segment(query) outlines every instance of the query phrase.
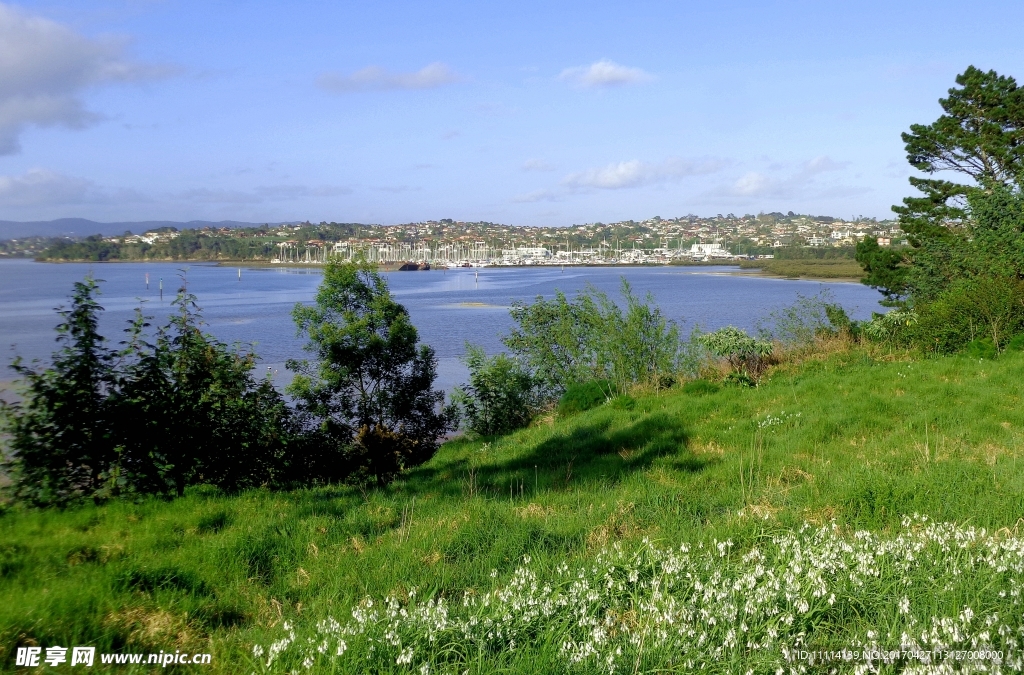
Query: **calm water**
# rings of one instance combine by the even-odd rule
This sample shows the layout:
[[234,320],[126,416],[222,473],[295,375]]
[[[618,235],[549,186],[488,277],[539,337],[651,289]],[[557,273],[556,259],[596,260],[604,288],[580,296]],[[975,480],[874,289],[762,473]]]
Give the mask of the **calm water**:
[[[617,268],[483,268],[477,280],[474,269],[386,274],[394,296],[407,307],[423,341],[433,346],[439,356],[439,384],[447,389],[464,380],[466,371],[459,361],[466,341],[483,345],[490,353],[500,350],[499,336],[512,326],[507,311],[512,300],[531,300],[539,295],[551,297],[557,288],[571,294],[591,284],[616,298],[621,276],[628,278],[636,293],[651,293],[664,312],[687,329],[697,323],[709,330],[730,324],[749,329],[773,310],[793,303],[799,294],[811,296],[826,287],[853,318],[866,318],[879,309],[879,294],[862,284],[771,279],[736,273],[736,268],[621,267]],[[0,380],[13,376],[5,366],[16,353],[28,359],[48,357],[54,347],[55,306],[65,304],[73,282],[90,273],[103,280],[100,301],[105,310],[101,327],[107,337],[117,341],[141,299],[156,323],[163,323],[176,290],[182,263],[48,264],[8,259],[0,262],[0,353],[4,365]],[[317,269],[271,268],[243,268],[239,282],[238,268],[193,264],[186,267],[189,286],[198,297],[209,331],[226,342],[255,343],[262,369],[270,368],[279,384],[288,381],[284,360],[302,355],[300,342],[289,314],[296,302],[311,302],[322,273]],[[158,283],[162,277],[164,291],[161,303]],[[150,281],[148,291],[144,280],[148,272]]]

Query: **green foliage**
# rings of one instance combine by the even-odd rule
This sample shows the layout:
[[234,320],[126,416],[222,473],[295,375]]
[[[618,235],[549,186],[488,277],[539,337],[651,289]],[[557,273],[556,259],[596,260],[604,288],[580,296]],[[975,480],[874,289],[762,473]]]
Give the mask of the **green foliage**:
[[464,360],[470,371],[469,382],[453,392],[453,400],[459,408],[466,427],[477,434],[487,436],[505,434],[527,425],[539,408],[542,402],[538,384],[532,374],[515,359],[503,353],[488,358],[482,348],[467,344]]
[[956,280],[932,302],[923,304],[919,312],[920,322],[915,331],[916,340],[926,350],[944,353],[952,353],[964,348],[969,343],[981,337],[987,337],[999,351],[1003,349],[1010,338],[1024,329],[1024,281],[1003,277],[976,277]]
[[228,346],[202,331],[202,318],[194,296],[183,285],[172,304],[177,309],[168,326],[160,329],[153,344],[144,341],[142,330],[147,324],[140,311],[131,326],[117,375],[117,387],[111,402],[120,420],[117,433],[121,457],[115,466],[118,481],[129,491],[182,494],[187,485],[207,482],[227,490],[288,482],[289,445],[294,439],[289,408],[268,380],[257,381],[253,376],[255,355]]
[[431,389],[436,376],[436,357],[430,346],[417,344],[419,338],[406,309],[392,298],[383,278],[369,264],[328,262],[313,306],[297,304],[292,313],[300,334],[309,338],[305,348],[315,360],[290,360],[287,367],[297,373],[289,391],[295,397],[303,425],[323,454],[309,457],[318,472],[329,478],[350,478],[377,484],[388,483],[404,469],[420,465],[435,453],[441,438],[455,426],[456,410],[443,406],[444,392]]
[[688,394],[700,396],[714,394],[721,390],[721,386],[703,379],[696,379],[687,382],[682,386],[682,391]]
[[1024,332],[1012,338],[1006,345],[1006,352],[1017,352],[1024,351]]
[[533,304],[515,303],[510,313],[517,326],[502,340],[511,352],[530,368],[548,397],[557,398],[571,385],[595,379],[608,379],[622,392],[635,383],[646,382],[661,386],[662,376],[673,374],[687,359],[687,345],[681,343],[677,326],[663,315],[649,296],[643,300],[635,295],[624,278],[620,289],[625,308],[590,286],[570,302],[561,291],[550,301],[539,296]]
[[866,237],[856,246],[856,260],[863,268],[865,275],[861,282],[883,293],[883,304],[893,305],[904,299],[907,293],[907,271],[904,252],[890,248],[880,247],[875,237]]
[[570,386],[560,398],[557,409],[559,414],[565,416],[591,409],[604,403],[612,397],[614,386],[609,380],[592,380]]
[[841,331],[856,332],[856,327],[841,306],[833,302],[834,298],[829,290],[825,289],[812,296],[797,295],[797,301],[791,305],[773,311],[764,319],[758,322],[758,332],[761,338],[767,342],[774,340],[791,345],[807,345],[813,342],[816,337],[823,334],[836,334]]
[[874,313],[871,320],[866,322],[862,326],[862,334],[875,342],[890,344],[892,346],[903,346],[909,343],[912,334],[919,321],[918,314],[912,310],[894,309],[884,314]]
[[84,498],[99,498],[138,493],[182,493],[188,484],[207,483],[229,490],[281,481],[285,473],[289,412],[270,383],[252,379],[253,355],[230,349],[202,331],[195,299],[183,286],[173,304],[179,309],[168,326],[160,329],[154,344],[146,343],[143,331],[148,325],[140,310],[131,325],[125,348],[117,354],[104,346],[105,339],[98,334],[98,286],[92,278],[75,284],[70,309],[60,311],[65,320],[58,328],[58,343],[62,345],[48,368],[31,368],[15,360],[14,367],[23,380],[23,401],[3,405],[3,417],[10,440],[4,465],[12,477],[15,496],[34,504],[63,504]]
[[970,178],[970,185],[928,178],[909,179],[925,196],[904,199],[904,206],[894,208],[914,248],[901,258],[894,251],[884,251],[868,240],[858,245],[858,258],[867,273],[865,281],[883,292],[890,303],[901,303],[916,309],[921,321],[913,332],[915,341],[927,351],[953,352],[984,336],[990,339],[996,351],[1003,349],[1008,338],[1024,329],[1024,192],[1024,92],[1012,78],[970,67],[956,79],[959,88],[950,89],[948,98],[939,100],[945,113],[931,125],[912,125],[910,132],[903,134],[908,160],[915,168],[930,174],[949,170]]
[[998,352],[997,348],[991,337],[984,337],[973,340],[969,343],[964,351],[967,357],[980,359],[995,359]]
[[105,241],[101,235],[91,235],[79,241],[73,241],[66,239],[55,239],[51,245],[40,254],[39,259],[48,260],[60,260],[64,261],[75,260],[100,261],[116,260],[121,257],[120,247],[117,243]]
[[677,326],[663,315],[650,294],[644,300],[634,295],[628,282],[622,277],[620,292],[625,303],[625,311],[602,294],[595,293],[601,309],[600,316],[601,332],[598,336],[600,348],[598,364],[603,366],[602,371],[623,394],[634,383],[652,383],[657,389],[664,386],[665,377],[674,373],[678,368],[682,347]]
[[731,326],[727,326],[719,330],[701,335],[698,340],[713,356],[725,359],[731,367],[735,375],[745,384],[748,380],[755,383],[768,367],[774,346],[769,341],[752,337],[741,329]]
[[[950,88],[948,98],[938,100],[945,113],[930,125],[911,124],[910,132],[902,135],[909,163],[920,171],[931,174],[941,171],[953,171],[969,177],[978,186],[1000,185],[1019,190],[1024,184],[1024,92],[1012,77],[1002,76],[993,71],[986,72],[971,66],[955,79],[960,88]],[[915,246],[932,237],[941,236],[943,230],[966,219],[966,200],[981,188],[937,179],[910,177],[910,183],[924,193],[922,197],[906,197],[903,206],[893,208],[900,216],[901,228],[910,235]]]
[[114,437],[116,422],[109,396],[116,380],[112,371],[115,356],[98,332],[98,317],[103,308],[97,303],[98,286],[96,280],[88,276],[83,282],[75,282],[70,308],[58,310],[64,321],[57,327],[57,339],[60,349],[53,356],[51,368],[37,369],[16,359],[11,366],[23,380],[22,402],[2,403],[4,431],[9,437],[3,470],[13,478],[16,496],[35,504],[64,503],[81,497],[99,494],[111,477],[110,470],[117,461],[117,441]]
[[598,355],[601,318],[598,307],[591,293],[582,293],[570,302],[562,291],[557,291],[551,301],[539,296],[533,304],[515,302],[509,312],[516,326],[502,341],[511,352],[528,366],[548,395],[558,396],[572,383],[583,382],[599,376]]

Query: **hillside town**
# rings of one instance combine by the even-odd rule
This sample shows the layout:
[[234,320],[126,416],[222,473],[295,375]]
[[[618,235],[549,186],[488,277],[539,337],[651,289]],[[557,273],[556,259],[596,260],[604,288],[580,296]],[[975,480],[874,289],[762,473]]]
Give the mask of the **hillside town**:
[[772,257],[779,248],[849,248],[865,237],[876,237],[881,247],[907,244],[896,221],[860,217],[848,219],[774,212],[755,215],[680,216],[668,219],[657,216],[641,221],[599,222],[560,227],[540,227],[444,219],[392,225],[322,222],[294,222],[229,228],[208,226],[200,229],[163,227],[136,234],[128,232],[118,236],[70,238],[9,240],[0,247],[0,255],[69,260],[144,260],[148,259],[243,260],[283,264],[318,264],[332,257],[361,258],[380,263],[413,262],[436,265],[635,264]]

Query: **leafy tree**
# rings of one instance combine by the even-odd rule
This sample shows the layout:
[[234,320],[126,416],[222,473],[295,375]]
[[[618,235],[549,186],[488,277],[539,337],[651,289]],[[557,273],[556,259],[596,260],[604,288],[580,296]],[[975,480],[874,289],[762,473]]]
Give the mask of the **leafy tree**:
[[11,367],[21,376],[24,389],[21,402],[0,402],[10,453],[4,457],[4,470],[13,478],[16,496],[35,504],[62,503],[101,492],[109,477],[108,472],[116,453],[111,431],[111,411],[106,399],[113,383],[111,367],[114,355],[104,344],[105,340],[98,332],[98,315],[103,309],[96,300],[99,290],[95,279],[87,277],[83,282],[75,282],[69,309],[58,309],[63,321],[57,328],[59,349],[48,369],[37,369],[16,359]]
[[417,344],[418,336],[406,309],[393,299],[383,278],[369,264],[328,262],[313,306],[298,304],[292,312],[300,333],[309,338],[305,348],[315,360],[290,360],[287,367],[297,373],[289,391],[296,399],[306,427],[324,447],[320,469],[335,477],[350,476],[376,483],[391,481],[401,470],[421,464],[435,454],[441,438],[456,425],[455,409],[443,406],[444,392],[431,389],[436,376],[436,356],[429,346]]
[[600,376],[597,363],[597,338],[601,330],[600,312],[590,294],[582,293],[570,302],[562,291],[557,291],[552,301],[538,296],[533,304],[514,302],[509,314],[517,326],[501,340],[509,350],[520,358],[533,372],[548,396],[557,397],[571,384],[583,382]]
[[621,279],[621,294],[625,304],[625,312],[604,294],[594,291],[596,303],[599,308],[601,329],[597,335],[599,339],[598,365],[605,375],[614,382],[620,393],[624,393],[633,383],[648,382],[660,387],[663,378],[675,372],[681,345],[678,327],[663,315],[650,294],[643,301],[635,295],[626,279]]
[[856,260],[864,269],[866,276],[862,279],[863,283],[881,292],[884,296],[883,305],[896,305],[906,297],[908,286],[906,278],[907,272],[903,253],[897,250],[881,247],[875,237],[866,237],[856,246]]
[[972,257],[979,251],[974,242],[979,215],[993,194],[1019,195],[1024,182],[1024,92],[1012,77],[998,75],[994,70],[986,72],[972,66],[956,77],[958,87],[950,88],[948,97],[938,100],[944,112],[932,125],[913,124],[902,136],[910,165],[927,174],[952,171],[968,179],[963,183],[932,177],[911,177],[909,181],[921,194],[905,198],[902,206],[894,206],[902,229],[907,233],[912,249],[904,252],[883,249],[870,239],[857,246],[857,259],[866,271],[865,283],[881,290],[888,304],[918,304],[933,301],[957,279],[977,272],[978,265],[992,262],[992,256]]
[[858,244],[857,257],[867,273],[865,282],[881,290],[890,304],[900,304],[913,309],[911,322],[898,321],[891,326],[877,319],[865,326],[865,336],[899,336],[899,341],[911,337],[928,351],[953,352],[978,339],[988,340],[996,351],[1004,347],[1014,334],[1024,329],[1024,109],[1024,92],[1013,78],[971,67],[956,78],[958,87],[949,90],[949,96],[939,101],[944,113],[931,125],[912,125],[909,133],[903,134],[908,160],[915,168],[928,174],[951,171],[967,179],[962,183],[934,178],[909,178],[922,195],[906,198],[902,206],[894,207],[913,247],[904,254],[883,250],[871,239]]

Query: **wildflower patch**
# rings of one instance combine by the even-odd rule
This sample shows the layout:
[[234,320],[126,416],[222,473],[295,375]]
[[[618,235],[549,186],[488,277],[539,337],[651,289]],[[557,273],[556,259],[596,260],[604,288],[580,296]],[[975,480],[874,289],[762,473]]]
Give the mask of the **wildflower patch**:
[[634,672],[650,668],[706,672],[816,672],[822,668],[861,672],[1004,672],[1024,670],[1021,592],[1024,587],[1024,539],[1014,534],[941,523],[917,516],[907,518],[894,536],[862,531],[843,534],[835,524],[761,537],[743,551],[730,540],[664,550],[647,541],[638,547],[610,546],[584,566],[559,565],[553,570],[533,564],[527,556],[509,579],[486,592],[467,594],[460,598],[365,598],[339,620],[331,617],[299,626],[284,623],[284,634],[269,646],[257,645],[252,652],[257,672],[289,672],[301,668],[342,672],[455,672],[526,667],[576,672]]

